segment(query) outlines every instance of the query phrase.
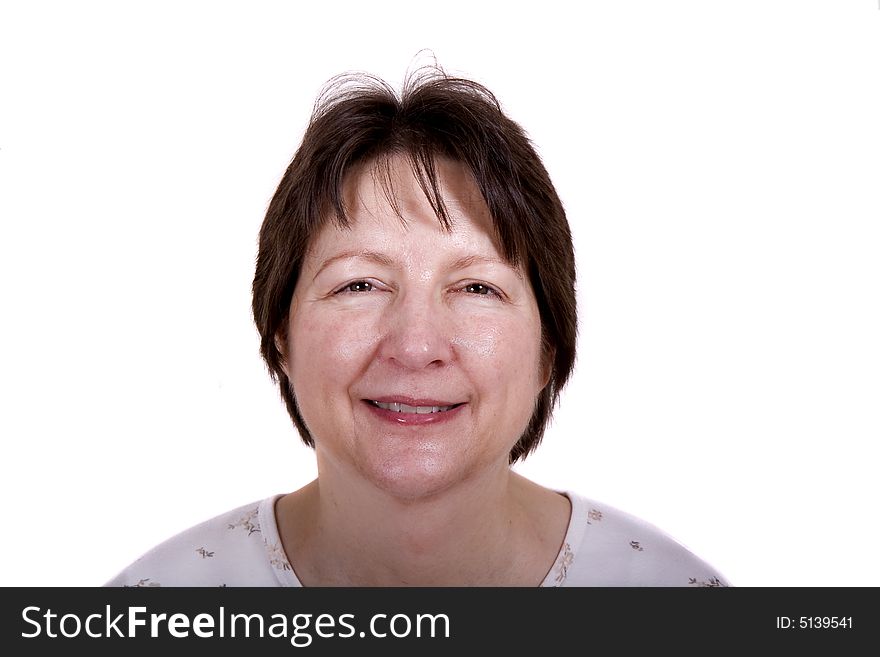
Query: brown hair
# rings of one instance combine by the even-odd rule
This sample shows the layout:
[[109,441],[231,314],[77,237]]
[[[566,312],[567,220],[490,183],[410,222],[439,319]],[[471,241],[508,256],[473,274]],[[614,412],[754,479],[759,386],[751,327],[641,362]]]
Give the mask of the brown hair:
[[550,380],[540,393],[528,426],[510,452],[510,464],[526,456],[538,446],[561,390],[571,374],[575,358],[577,326],[573,243],[565,212],[547,172],[522,128],[503,113],[498,100],[487,88],[473,81],[449,76],[435,66],[409,74],[399,95],[383,80],[364,74],[345,74],[332,79],[318,99],[302,141],[271,200],[260,233],[252,305],[254,319],[261,338],[260,351],[305,444],[315,446],[298,408],[296,399],[283,368],[285,355],[279,351],[275,337],[286,333],[289,308],[304,257],[313,239],[329,219],[344,227],[350,224],[342,199],[345,176],[358,165],[372,160],[380,164],[395,154],[409,157],[415,176],[443,227],[452,228],[439,188],[434,157],[441,156],[460,163],[470,171],[488,207],[504,256],[515,266],[522,265],[530,279],[540,313],[545,358],[552,358]]

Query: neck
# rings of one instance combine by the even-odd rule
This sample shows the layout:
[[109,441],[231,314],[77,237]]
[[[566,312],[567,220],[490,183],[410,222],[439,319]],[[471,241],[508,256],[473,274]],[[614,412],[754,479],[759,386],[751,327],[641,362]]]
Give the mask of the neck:
[[568,523],[568,503],[563,497],[539,487],[504,467],[436,493],[412,499],[402,499],[356,478],[321,476],[304,488],[280,500],[276,509],[282,542],[298,576],[304,585],[417,586],[538,585],[553,563]]

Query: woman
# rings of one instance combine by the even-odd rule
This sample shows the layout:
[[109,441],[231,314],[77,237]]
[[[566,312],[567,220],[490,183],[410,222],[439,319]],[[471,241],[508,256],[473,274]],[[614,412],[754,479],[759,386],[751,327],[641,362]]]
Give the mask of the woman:
[[318,478],[300,490],[244,506],[170,538],[115,577],[109,585],[242,586],[360,585],[365,586],[662,586],[725,585],[720,574],[652,525],[573,493],[548,490],[513,472],[510,466],[536,448],[575,359],[576,318],[574,253],[567,218],[548,175],[522,129],[503,114],[495,97],[481,85],[432,70],[410,77],[399,98],[383,81],[364,76],[340,76],[319,101],[302,143],[274,195],[262,227],[253,290],[253,310],[263,356],[303,440],[316,451]]

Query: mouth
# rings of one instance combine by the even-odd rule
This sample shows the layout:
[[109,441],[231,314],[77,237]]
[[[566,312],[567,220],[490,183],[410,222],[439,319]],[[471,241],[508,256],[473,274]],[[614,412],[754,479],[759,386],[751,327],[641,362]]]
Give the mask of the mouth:
[[367,399],[366,402],[377,408],[396,413],[407,414],[424,415],[448,412],[462,405],[462,403],[450,404],[436,404],[410,405],[400,402],[384,402]]

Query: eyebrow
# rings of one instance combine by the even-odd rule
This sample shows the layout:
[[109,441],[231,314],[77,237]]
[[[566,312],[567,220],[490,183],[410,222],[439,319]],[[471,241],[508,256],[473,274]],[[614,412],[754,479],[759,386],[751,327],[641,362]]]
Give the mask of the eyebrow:
[[475,264],[499,264],[508,268],[513,271],[521,281],[523,276],[519,268],[513,266],[506,260],[499,258],[474,254],[460,257],[453,262],[450,268],[452,270],[462,269]]
[[393,267],[394,263],[391,258],[386,255],[376,251],[364,250],[348,250],[337,254],[323,261],[315,274],[313,281],[328,266],[337,261],[347,259],[356,258],[365,260],[388,267]]
[[[394,261],[388,256],[380,252],[368,250],[348,250],[337,254],[323,261],[315,274],[313,281],[327,267],[337,261],[354,258],[361,259],[391,268],[395,267]],[[522,272],[505,260],[500,258],[474,254],[460,257],[453,261],[448,269],[452,271],[465,268],[477,264],[499,264],[511,269],[520,280],[524,278]]]

